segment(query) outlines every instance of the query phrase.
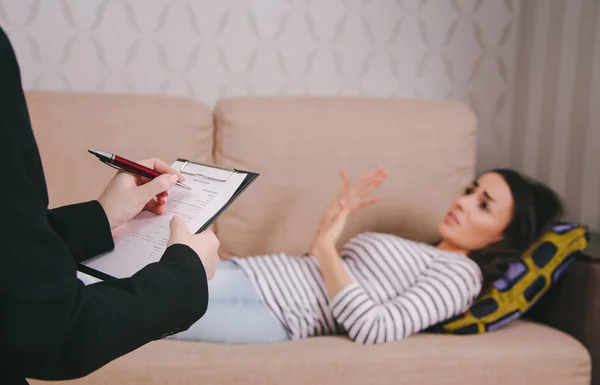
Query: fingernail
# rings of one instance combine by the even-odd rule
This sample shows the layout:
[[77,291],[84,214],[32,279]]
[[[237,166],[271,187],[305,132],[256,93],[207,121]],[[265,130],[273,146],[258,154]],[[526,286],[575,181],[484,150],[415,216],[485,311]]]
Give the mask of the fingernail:
[[178,178],[177,175],[173,175],[170,177],[170,181],[173,183],[177,182]]

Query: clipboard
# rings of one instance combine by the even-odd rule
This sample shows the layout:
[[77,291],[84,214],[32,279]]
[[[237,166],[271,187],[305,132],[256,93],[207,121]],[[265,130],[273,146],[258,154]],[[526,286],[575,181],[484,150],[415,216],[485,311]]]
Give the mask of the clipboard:
[[[233,174],[240,173],[246,174],[245,178],[236,190],[222,207],[194,233],[198,234],[208,229],[225,210],[246,190],[248,186],[256,180],[260,175],[259,173],[242,170],[234,168],[228,168],[216,165],[195,162],[181,158],[177,158],[176,162],[181,162],[180,171],[182,174],[205,178],[218,182],[227,182]],[[77,270],[88,275],[105,281],[119,279],[113,276],[85,265],[82,263],[77,263]],[[196,165],[220,171],[222,176],[211,175],[193,172],[189,169],[189,165]]]
[[[182,158],[178,158],[177,161],[184,162],[180,168],[182,174],[198,176],[221,182],[227,182],[231,176],[236,173],[245,173],[247,175],[242,183],[226,204],[197,231],[196,234],[198,234],[210,227],[216,220],[247,188],[260,174],[258,173],[241,170],[234,168],[228,168],[216,165],[205,164],[198,162],[193,162]],[[225,171],[230,173],[227,176],[220,179],[212,176],[186,171],[186,168],[189,164],[202,166]]]

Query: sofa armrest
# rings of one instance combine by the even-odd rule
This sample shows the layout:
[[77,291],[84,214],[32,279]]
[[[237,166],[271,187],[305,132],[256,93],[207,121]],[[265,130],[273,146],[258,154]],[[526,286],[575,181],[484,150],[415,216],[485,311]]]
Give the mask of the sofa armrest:
[[592,385],[600,385],[600,250],[595,250],[591,241],[589,246],[581,256],[571,267],[563,277],[532,309],[528,317],[535,321],[543,323],[569,334],[581,342],[589,351],[592,361]]

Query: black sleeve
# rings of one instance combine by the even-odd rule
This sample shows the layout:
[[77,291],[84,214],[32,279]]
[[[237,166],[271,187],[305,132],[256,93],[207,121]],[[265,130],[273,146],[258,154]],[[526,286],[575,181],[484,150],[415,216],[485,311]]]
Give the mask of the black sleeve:
[[77,263],[108,251],[114,248],[114,245],[109,223],[103,208],[97,200],[93,201],[70,205],[57,208],[47,211],[49,223],[67,246],[71,254]]
[[[206,312],[208,297],[207,279],[203,265],[194,251],[185,245],[174,245],[168,248],[159,262],[149,265],[131,278],[84,286],[76,277],[76,264],[73,252],[82,256],[100,249],[105,239],[90,248],[75,240],[77,232],[71,232],[66,237],[64,231],[69,225],[49,218],[47,193],[41,162],[30,124],[15,57],[7,37],[0,27],[0,136],[3,142],[0,151],[1,176],[0,201],[2,212],[0,240],[0,372],[31,378],[51,380],[68,379],[84,376],[114,359],[151,341],[186,329]],[[67,209],[57,214],[68,221]],[[104,229],[99,235],[103,239],[107,235]]]

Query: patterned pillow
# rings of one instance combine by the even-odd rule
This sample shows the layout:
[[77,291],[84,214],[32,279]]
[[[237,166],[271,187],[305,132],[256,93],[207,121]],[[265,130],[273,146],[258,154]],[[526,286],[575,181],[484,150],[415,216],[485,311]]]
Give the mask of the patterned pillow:
[[483,333],[496,330],[519,318],[534,305],[563,274],[575,259],[578,254],[586,247],[589,241],[589,233],[586,227],[576,224],[562,223],[555,226],[547,232],[524,253],[520,261],[511,263],[503,277],[495,281],[492,288],[488,293],[476,300],[466,313],[452,318],[435,326],[432,331],[440,333],[463,334],[472,334]]

